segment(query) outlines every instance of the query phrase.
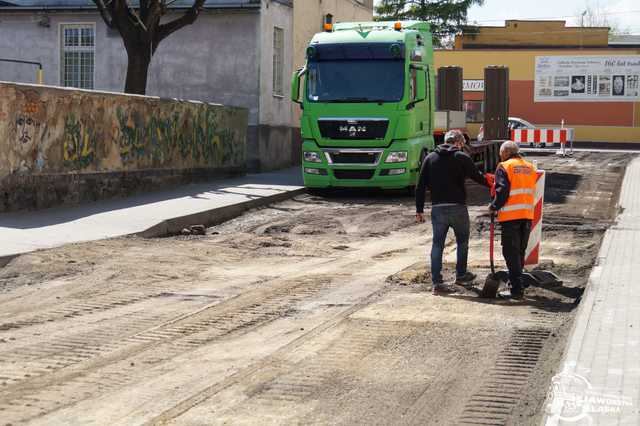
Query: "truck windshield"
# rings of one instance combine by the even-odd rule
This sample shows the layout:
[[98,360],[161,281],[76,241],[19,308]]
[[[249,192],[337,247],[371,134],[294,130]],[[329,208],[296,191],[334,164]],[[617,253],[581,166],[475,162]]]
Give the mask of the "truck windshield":
[[403,98],[404,76],[404,61],[396,59],[384,60],[377,59],[373,60],[344,60],[316,61],[308,63],[307,97],[310,102],[342,102],[346,103],[361,102],[398,102]]

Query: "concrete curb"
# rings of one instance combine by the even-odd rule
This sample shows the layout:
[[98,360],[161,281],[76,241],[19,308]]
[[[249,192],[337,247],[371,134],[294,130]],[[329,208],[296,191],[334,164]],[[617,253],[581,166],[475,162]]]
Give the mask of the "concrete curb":
[[[104,238],[106,239],[130,236],[139,236],[145,238],[156,238],[179,234],[182,229],[194,225],[214,226],[239,216],[248,210],[261,207],[286,200],[307,192],[306,188],[302,187],[297,189],[285,191],[280,193],[225,206],[179,217],[167,219],[145,230],[128,234],[124,234],[118,237]],[[0,269],[9,264],[12,260],[22,255],[42,250],[45,250],[49,248],[43,248],[19,253],[0,256]]]
[[[593,266],[588,278],[586,286],[574,317],[572,326],[567,335],[567,340],[559,366],[555,371],[555,376],[562,373],[574,373],[578,364],[579,351],[584,341],[590,322],[591,315],[597,302],[596,296],[599,289],[599,279],[602,275],[603,265],[609,252],[613,230],[618,226],[621,214],[617,214],[611,225],[604,234]],[[560,423],[553,413],[548,412],[554,401],[554,393],[549,391],[542,405],[543,413],[539,426],[553,426]],[[617,195],[616,209],[620,208],[622,186],[630,169],[626,166],[621,185]],[[550,389],[553,384],[549,383]]]
[[20,255],[21,254],[11,254],[13,255],[0,256],[0,268],[2,268],[12,261],[12,260]]
[[141,232],[131,234],[145,238],[156,238],[179,234],[181,230],[193,225],[204,225],[208,227],[217,225],[237,217],[249,210],[286,200],[307,192],[305,187],[281,193],[239,203],[200,212],[192,214],[165,220]]

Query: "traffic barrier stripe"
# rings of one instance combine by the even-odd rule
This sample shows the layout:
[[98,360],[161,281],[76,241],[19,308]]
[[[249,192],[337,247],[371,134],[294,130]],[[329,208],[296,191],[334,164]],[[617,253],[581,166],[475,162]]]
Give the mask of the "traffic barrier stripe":
[[563,128],[559,129],[515,129],[511,130],[511,140],[525,146],[545,144],[558,144],[563,145],[572,140],[574,133],[574,129],[570,128]]
[[545,178],[545,170],[538,170],[534,200],[534,218],[532,222],[532,226],[527,248],[525,252],[525,265],[535,265],[539,263],[540,248],[541,242],[541,236],[543,209]]

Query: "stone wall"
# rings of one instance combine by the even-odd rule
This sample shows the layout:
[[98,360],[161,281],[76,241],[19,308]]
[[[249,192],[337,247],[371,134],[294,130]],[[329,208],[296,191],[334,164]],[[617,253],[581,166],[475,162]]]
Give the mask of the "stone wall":
[[71,203],[127,195],[142,190],[150,190],[216,176],[243,173],[245,169],[248,114],[246,109],[205,103],[36,86],[0,83],[0,211],[42,208],[64,203]]

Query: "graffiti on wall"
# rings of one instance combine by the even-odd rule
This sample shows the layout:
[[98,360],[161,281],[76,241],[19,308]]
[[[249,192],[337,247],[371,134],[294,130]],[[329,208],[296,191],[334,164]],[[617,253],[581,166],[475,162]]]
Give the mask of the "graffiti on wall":
[[118,131],[116,137],[120,150],[120,155],[123,162],[127,162],[147,158],[155,162],[162,163],[175,152],[184,160],[191,160],[211,165],[219,165],[229,162],[240,163],[243,153],[241,144],[237,143],[231,130],[220,123],[220,116],[212,109],[208,108],[197,111],[175,111],[164,117],[159,113],[153,113],[146,117],[135,110],[126,111],[122,108],[117,108]]
[[42,123],[40,118],[41,104],[35,91],[29,91],[24,96],[26,100],[21,108],[17,109],[12,117],[8,114],[4,114],[4,117],[11,120],[10,128],[14,135],[8,138],[14,144],[8,147],[12,151],[18,154],[20,158],[17,164],[16,170],[23,173],[42,170],[45,166],[45,156],[41,146],[41,142],[46,132],[47,126]]
[[0,83],[0,177],[14,173],[56,173],[129,170],[159,168],[240,167],[245,165],[246,136],[248,115],[247,110],[204,103],[75,91],[44,87],[36,89],[11,83]]
[[33,118],[29,116],[19,115],[16,120],[16,130],[17,142],[23,145],[32,143],[40,127],[40,122]]
[[63,153],[63,159],[66,166],[73,166],[77,168],[84,168],[89,166],[94,160],[97,141],[97,138],[93,131],[87,126],[83,126],[81,122],[77,120],[74,114],[70,114],[65,121],[64,130]]

